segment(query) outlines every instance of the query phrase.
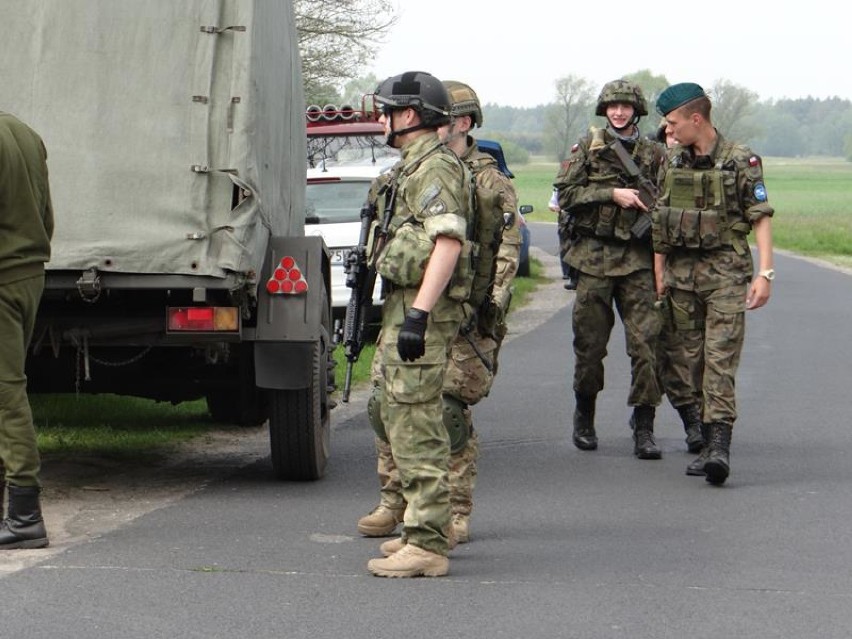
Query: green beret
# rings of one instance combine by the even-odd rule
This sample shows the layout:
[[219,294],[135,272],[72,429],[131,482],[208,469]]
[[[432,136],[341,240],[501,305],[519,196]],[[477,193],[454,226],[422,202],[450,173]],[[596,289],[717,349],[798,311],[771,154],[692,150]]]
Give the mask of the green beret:
[[656,102],[656,108],[659,113],[664,116],[672,111],[697,98],[703,97],[706,95],[702,87],[695,83],[685,82],[671,85],[660,94]]

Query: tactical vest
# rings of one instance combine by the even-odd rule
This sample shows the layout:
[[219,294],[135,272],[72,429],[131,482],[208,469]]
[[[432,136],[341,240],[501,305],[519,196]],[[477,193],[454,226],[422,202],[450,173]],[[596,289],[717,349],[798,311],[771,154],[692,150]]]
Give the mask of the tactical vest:
[[749,250],[746,238],[752,227],[743,216],[737,192],[737,173],[735,161],[732,157],[734,143],[724,142],[713,168],[706,169],[689,169],[678,166],[671,167],[666,174],[663,199],[668,202],[668,206],[658,207],[654,214],[656,224],[655,245],[663,250],[677,248],[713,250],[725,247],[732,248],[741,255]]
[[[634,238],[631,234],[631,230],[641,212],[636,209],[624,209],[611,202],[584,204],[571,211],[575,215],[574,230],[577,234],[612,241],[627,242]],[[589,138],[589,185],[597,187],[632,188],[624,182],[625,169],[611,150],[605,149],[604,130],[593,127]],[[637,139],[630,156],[638,166],[647,166],[650,160],[641,140]]]
[[[413,173],[430,153],[417,162],[406,167],[396,175],[385,197],[385,215],[382,221],[376,219],[371,232],[371,241],[384,225],[387,236],[375,260],[376,272],[393,286],[403,288],[420,288],[435,242],[430,238],[423,225],[410,210],[400,210],[400,203],[405,201],[404,192],[407,176]],[[465,301],[469,298],[473,282],[472,263],[473,244],[466,239],[447,290],[447,296],[457,301]]]

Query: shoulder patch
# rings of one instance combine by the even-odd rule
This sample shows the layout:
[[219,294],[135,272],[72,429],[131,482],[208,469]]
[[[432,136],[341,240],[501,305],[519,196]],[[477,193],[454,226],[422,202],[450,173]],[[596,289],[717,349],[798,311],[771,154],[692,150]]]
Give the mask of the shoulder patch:
[[760,164],[760,160],[757,156],[753,155],[749,157],[748,162],[749,166],[753,166],[751,167],[757,166]]
[[578,151],[579,147],[579,143],[576,143],[572,146],[571,151],[572,153],[576,153]]
[[753,193],[756,201],[761,202],[765,202],[767,199],[767,195],[765,186],[763,182],[756,182],[753,188]]

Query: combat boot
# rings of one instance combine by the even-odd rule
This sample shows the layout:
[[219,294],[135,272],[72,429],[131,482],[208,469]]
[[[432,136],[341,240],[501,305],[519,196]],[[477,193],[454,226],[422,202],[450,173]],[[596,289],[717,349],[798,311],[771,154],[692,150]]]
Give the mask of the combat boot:
[[48,547],[49,542],[43,520],[39,498],[40,488],[36,487],[21,487],[8,485],[8,515],[0,524],[0,550],[7,549],[31,549]]
[[685,473],[690,476],[705,476],[705,472],[704,467],[709,455],[710,425],[702,423],[700,428],[704,442],[705,442],[700,452],[699,456],[688,465]]
[[694,454],[700,452],[704,446],[705,442],[701,427],[702,423],[700,410],[698,404],[690,404],[676,408],[681,418],[686,435],[686,443],[688,452]]
[[367,568],[375,576],[396,578],[407,578],[420,576],[431,577],[445,576],[448,572],[449,566],[448,557],[422,549],[412,544],[408,544],[389,557],[369,560]]
[[732,425],[721,422],[710,423],[709,453],[704,468],[706,481],[715,485],[722,485],[730,474],[730,447],[732,435]]
[[581,450],[595,450],[598,445],[598,441],[594,427],[595,407],[596,396],[592,395],[587,395],[575,394],[575,410],[573,416],[573,442],[576,447]]
[[633,431],[634,447],[634,453],[639,459],[648,460],[656,460],[661,459],[661,451],[657,445],[653,435],[655,407],[651,406],[636,406],[630,419],[630,425]]
[[393,535],[398,525],[402,522],[404,515],[405,508],[392,508],[383,504],[382,503],[367,515],[359,519],[357,526],[358,532],[367,537],[383,537]]
[[452,531],[458,544],[468,543],[470,538],[469,527],[470,516],[461,513],[457,513],[452,515],[451,525]]
[[[406,544],[406,543],[401,536],[382,543],[380,546],[380,551],[384,557],[388,557],[400,551]],[[453,550],[459,542],[456,536],[454,527],[451,525],[449,529],[447,538],[448,544],[448,550]]]

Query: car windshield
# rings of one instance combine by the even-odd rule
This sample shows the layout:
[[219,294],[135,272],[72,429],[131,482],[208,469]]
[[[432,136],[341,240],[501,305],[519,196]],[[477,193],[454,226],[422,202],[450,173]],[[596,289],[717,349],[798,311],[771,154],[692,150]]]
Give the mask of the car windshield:
[[370,186],[370,181],[363,180],[355,181],[324,181],[312,183],[308,183],[306,193],[306,223],[313,224],[322,224],[352,222],[358,222],[360,218],[360,210],[366,200]]

